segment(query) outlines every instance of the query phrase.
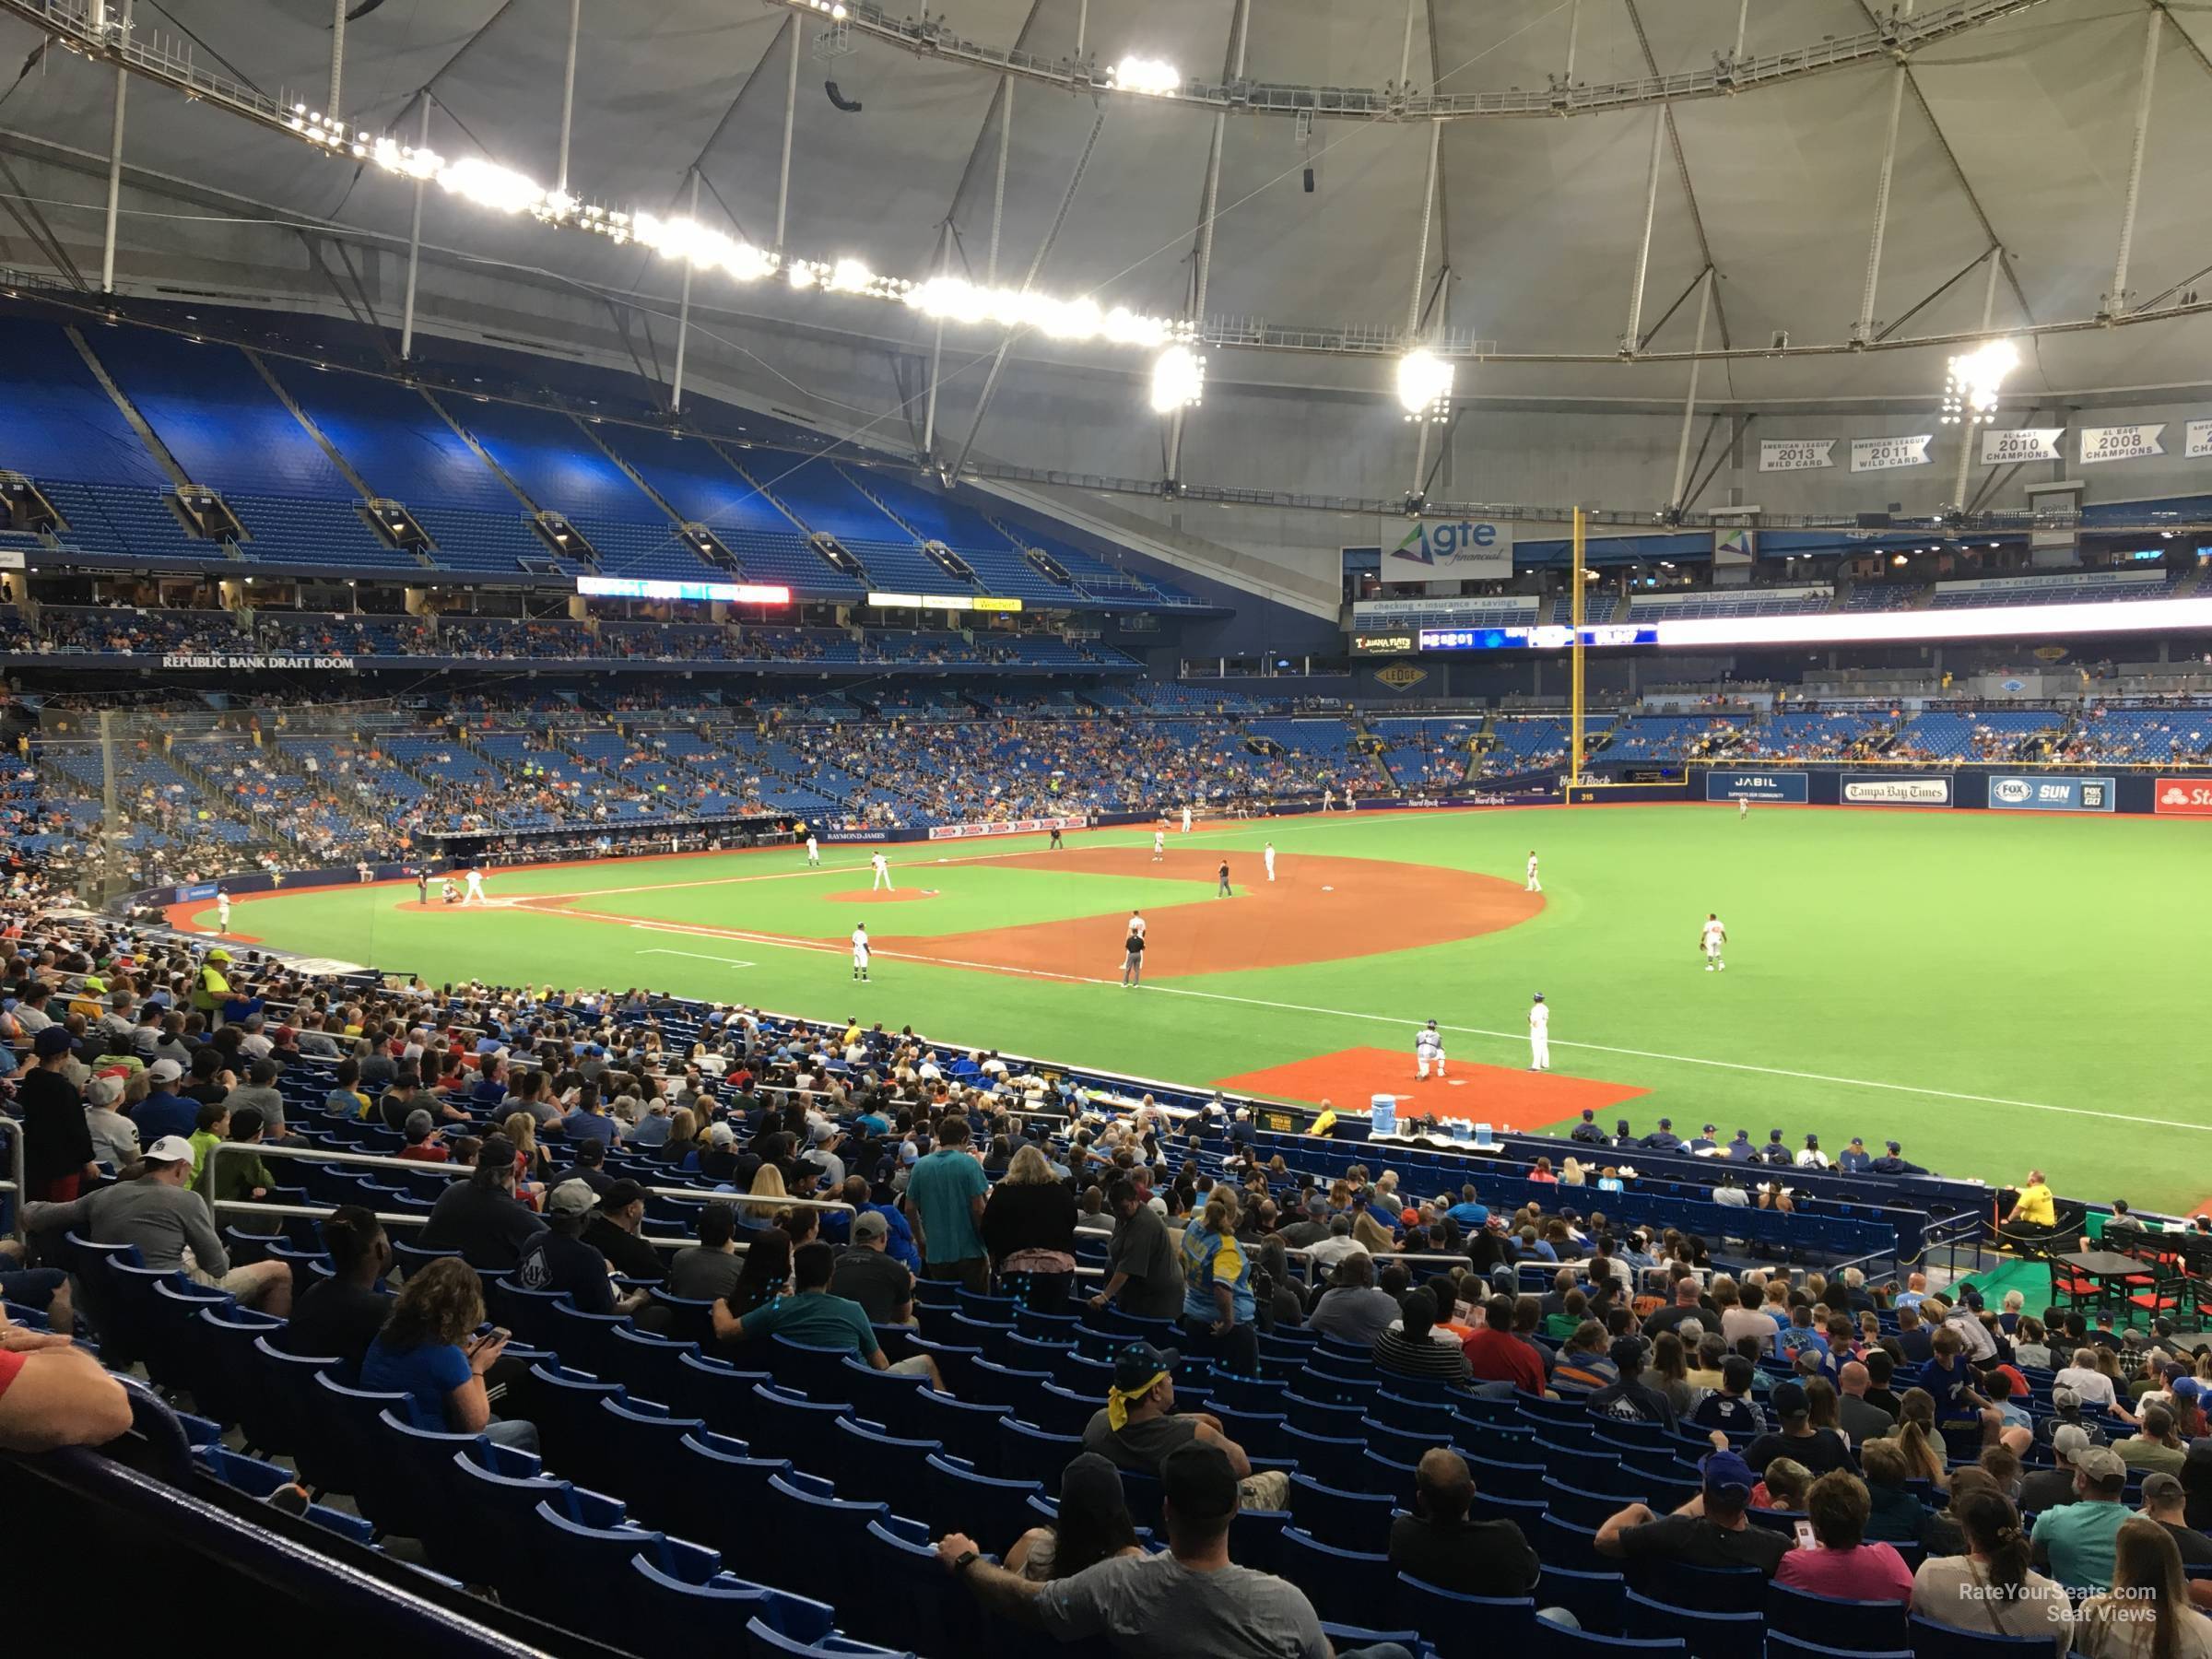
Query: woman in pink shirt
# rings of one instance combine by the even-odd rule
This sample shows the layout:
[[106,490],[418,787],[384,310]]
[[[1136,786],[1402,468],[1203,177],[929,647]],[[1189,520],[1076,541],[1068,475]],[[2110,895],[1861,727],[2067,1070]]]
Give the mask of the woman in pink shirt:
[[1806,1512],[1816,1541],[1814,1547],[1794,1548],[1783,1557],[1775,1577],[1778,1583],[1805,1592],[1846,1600],[1911,1602],[1914,1577],[1895,1548],[1886,1543],[1865,1543],[1864,1533],[1871,1505],[1866,1487],[1855,1474],[1839,1468],[1814,1481],[1806,1499]]

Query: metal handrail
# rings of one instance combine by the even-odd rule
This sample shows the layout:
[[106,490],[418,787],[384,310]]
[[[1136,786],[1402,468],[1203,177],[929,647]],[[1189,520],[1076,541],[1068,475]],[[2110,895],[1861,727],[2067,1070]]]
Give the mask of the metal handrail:
[[[207,1199],[210,1209],[218,1215],[228,1212],[326,1219],[335,1212],[336,1206],[307,1206],[268,1203],[246,1199],[220,1200]],[[378,1223],[386,1227],[418,1227],[428,1219],[424,1216],[395,1212],[371,1212]],[[641,1233],[638,1238],[657,1249],[675,1250],[695,1247],[700,1242],[696,1239],[663,1237]],[[747,1247],[741,1241],[735,1246],[741,1254]]]
[[[293,1147],[269,1142],[218,1142],[207,1153],[207,1170],[211,1171],[216,1159],[228,1154],[246,1153],[416,1171],[444,1171],[457,1178],[465,1174],[465,1168],[378,1154],[332,1151],[320,1147]],[[841,1200],[823,1200],[764,1194],[724,1193],[691,1187],[669,1187],[638,1182],[643,1192],[699,1203],[726,1202],[778,1208],[804,1208],[854,1213],[854,1206]],[[402,1216],[409,1225],[419,1224],[421,1217]]]

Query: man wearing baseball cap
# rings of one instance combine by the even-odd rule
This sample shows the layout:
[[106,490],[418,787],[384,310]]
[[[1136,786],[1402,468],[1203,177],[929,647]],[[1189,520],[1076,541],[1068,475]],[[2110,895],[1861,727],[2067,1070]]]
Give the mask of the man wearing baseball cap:
[[232,1267],[204,1198],[188,1190],[193,1170],[193,1149],[184,1138],[171,1135],[159,1138],[146,1149],[134,1175],[68,1203],[29,1203],[24,1207],[25,1226],[35,1233],[75,1230],[96,1244],[136,1245],[146,1266],[163,1272],[183,1272],[197,1284],[220,1289],[276,1317],[289,1317],[292,1282],[288,1265],[276,1260]]
[[2117,1532],[2132,1514],[2122,1500],[2127,1478],[2126,1464],[2109,1447],[2083,1446],[2072,1451],[2074,1501],[2038,1514],[2030,1535],[2033,1565],[2048,1573],[2077,1597],[2112,1588]]
[[[1229,1531],[1240,1506],[1239,1483],[1229,1457],[1220,1447],[1189,1441],[1166,1456],[1159,1470],[1168,1550],[1116,1556],[1065,1579],[1034,1583],[983,1559],[971,1539],[954,1532],[938,1540],[937,1554],[947,1569],[965,1581],[985,1609],[1067,1642],[1103,1635],[1112,1652],[1162,1659],[1311,1659],[1332,1651],[1318,1617],[1303,1592],[1282,1579],[1230,1562]],[[1337,1653],[1336,1659],[1403,1659],[1404,1648],[1387,1643]]]
[[2141,1487],[2142,1516],[2159,1524],[2173,1538],[2184,1567],[2212,1566],[2212,1537],[2186,1524],[2186,1490],[2178,1476],[2159,1471],[2145,1477]]
[[914,1280],[911,1270],[888,1253],[889,1227],[882,1212],[870,1208],[858,1210],[851,1224],[849,1247],[837,1257],[831,1287],[832,1293],[851,1300],[862,1306],[872,1324],[915,1324],[913,1310]]
[[81,1182],[99,1179],[81,1091],[65,1069],[74,1056],[75,1041],[63,1025],[51,1025],[36,1033],[31,1048],[36,1062],[18,1084],[18,1098],[23,1119],[25,1178],[29,1196],[65,1204],[76,1198]]
[[1659,1518],[1643,1503],[1630,1504],[1600,1525],[1594,1543],[1598,1553],[1614,1558],[1671,1561],[1701,1568],[1755,1567],[1771,1576],[1793,1542],[1783,1534],[1747,1524],[1746,1512],[1756,1478],[1746,1460],[1726,1448],[1725,1436],[1716,1430],[1712,1437],[1716,1449],[1701,1462],[1701,1492],[1668,1517]]
[[516,1266],[524,1245],[547,1224],[515,1197],[516,1147],[511,1136],[497,1133],[485,1136],[468,1180],[453,1182],[437,1199],[418,1242],[431,1251],[456,1251],[481,1274],[502,1277]]
[[1112,1379],[1104,1406],[1093,1415],[1083,1434],[1084,1449],[1106,1456],[1122,1469],[1158,1477],[1168,1455],[1181,1446],[1194,1442],[1221,1449],[1242,1487],[1246,1507],[1264,1510],[1282,1509],[1288,1487],[1288,1474],[1278,1470],[1254,1473],[1244,1449],[1226,1435],[1218,1419],[1207,1412],[1176,1414],[1172,1372],[1181,1357],[1179,1351],[1135,1339],[1124,1345],[1114,1356]]
[[546,1227],[525,1241],[512,1278],[524,1289],[565,1294],[582,1312],[602,1315],[630,1312],[644,1302],[647,1293],[642,1288],[618,1300],[613,1288],[607,1256],[581,1236],[599,1199],[586,1183],[572,1179],[555,1187],[546,1200]]
[[642,1238],[645,1191],[638,1182],[618,1178],[598,1194],[596,1210],[585,1222],[581,1232],[583,1242],[602,1253],[616,1272],[631,1280],[656,1282],[665,1277],[665,1263],[660,1252]]

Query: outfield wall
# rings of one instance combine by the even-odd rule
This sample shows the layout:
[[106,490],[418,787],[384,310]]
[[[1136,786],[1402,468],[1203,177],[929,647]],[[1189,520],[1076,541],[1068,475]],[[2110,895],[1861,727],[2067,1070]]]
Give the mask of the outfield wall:
[[2212,818],[2212,782],[2201,774],[2161,775],[2153,771],[1971,765],[1950,768],[1866,765],[1840,767],[1808,764],[1797,767],[1688,768],[1685,785],[1625,786],[1602,792],[1597,799],[1676,799],[1912,810],[1949,809]]

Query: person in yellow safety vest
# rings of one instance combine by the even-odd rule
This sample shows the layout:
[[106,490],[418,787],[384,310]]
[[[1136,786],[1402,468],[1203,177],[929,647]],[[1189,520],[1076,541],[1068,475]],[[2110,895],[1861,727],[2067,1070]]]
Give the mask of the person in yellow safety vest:
[[1322,1109],[1311,1125],[1309,1134],[1318,1136],[1327,1136],[1331,1135],[1338,1116],[1332,1105],[1325,1100],[1322,1103]]
[[221,970],[233,959],[226,949],[218,948],[209,952],[204,960],[191,998],[193,1008],[207,1016],[211,1027],[219,1023],[221,1008],[230,994],[230,988]]

